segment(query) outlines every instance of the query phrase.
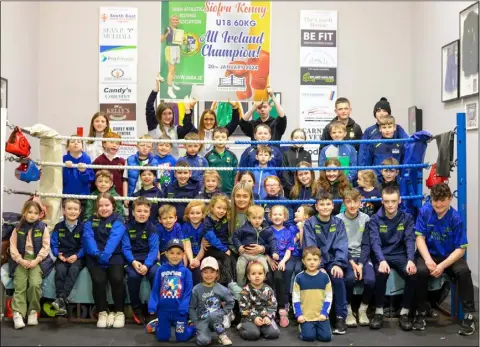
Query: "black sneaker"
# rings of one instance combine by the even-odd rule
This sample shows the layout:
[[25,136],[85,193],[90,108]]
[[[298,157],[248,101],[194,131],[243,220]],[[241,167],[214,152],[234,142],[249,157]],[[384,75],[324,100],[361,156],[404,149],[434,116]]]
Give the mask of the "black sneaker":
[[426,313],[422,312],[424,313],[417,313],[417,314],[414,319],[413,324],[413,329],[416,330],[422,331],[425,330],[426,326]]
[[370,328],[373,329],[379,329],[383,327],[383,324],[384,318],[383,314],[378,314],[376,313],[373,317],[370,322]]
[[409,331],[413,329],[412,323],[409,318],[407,313],[402,315],[401,314],[398,320],[400,326],[402,330],[407,331]]
[[140,325],[144,325],[145,323],[145,317],[141,308],[134,308],[133,311],[133,318],[136,324]]
[[66,315],[67,313],[67,311],[65,301],[62,297],[58,298],[53,302],[52,303],[52,307],[56,310],[55,315]]
[[464,321],[463,319],[459,333],[461,335],[468,336],[472,335],[475,331],[475,324],[474,317],[472,314],[468,313],[466,315],[465,313]]
[[344,317],[336,317],[335,329],[333,330],[333,334],[342,335],[346,333],[347,327]]

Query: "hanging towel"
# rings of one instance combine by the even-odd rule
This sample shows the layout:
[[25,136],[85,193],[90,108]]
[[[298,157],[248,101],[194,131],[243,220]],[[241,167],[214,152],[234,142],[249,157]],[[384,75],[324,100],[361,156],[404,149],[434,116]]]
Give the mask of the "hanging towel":
[[438,155],[436,165],[436,169],[437,175],[446,177],[450,177],[450,172],[451,166],[453,162],[454,152],[454,135],[453,131],[450,131],[434,136],[434,138],[436,141],[438,149]]

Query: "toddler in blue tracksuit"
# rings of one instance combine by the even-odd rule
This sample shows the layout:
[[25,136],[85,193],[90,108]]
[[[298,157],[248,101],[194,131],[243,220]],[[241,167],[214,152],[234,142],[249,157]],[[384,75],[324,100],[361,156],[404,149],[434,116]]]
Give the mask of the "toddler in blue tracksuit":
[[[148,305],[148,312],[153,315],[156,314],[158,321],[154,329],[158,341],[169,341],[171,334],[171,326],[175,328],[176,342],[186,342],[195,334],[195,327],[188,324],[187,320],[190,300],[191,298],[193,285],[191,271],[183,266],[184,249],[183,242],[178,239],[171,239],[168,244],[166,254],[168,262],[164,264],[158,269],[153,285]],[[149,323],[147,329],[153,326]]]
[[122,248],[124,257],[128,265],[124,268],[128,276],[127,281],[130,301],[133,311],[133,318],[137,324],[144,324],[145,320],[141,305],[140,296],[140,287],[144,276],[146,275],[152,287],[158,267],[157,263],[158,253],[158,235],[154,226],[149,217],[151,206],[151,202],[143,197],[139,197],[132,203],[133,218],[126,224],[126,231],[122,240]]
[[336,313],[336,320],[334,334],[345,334],[347,328],[346,324],[347,310],[346,289],[344,280],[344,276],[348,263],[348,241],[344,223],[341,219],[331,215],[334,207],[333,202],[333,196],[329,193],[322,190],[317,195],[315,205],[318,215],[309,218],[304,224],[303,245],[305,247],[314,246],[320,248],[322,256],[321,263],[321,267],[325,268],[330,276],[334,293],[334,302]]

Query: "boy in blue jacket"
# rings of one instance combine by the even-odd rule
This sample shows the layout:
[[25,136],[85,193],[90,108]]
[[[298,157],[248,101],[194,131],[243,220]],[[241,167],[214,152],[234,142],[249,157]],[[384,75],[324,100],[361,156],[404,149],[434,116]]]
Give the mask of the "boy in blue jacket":
[[[192,175],[192,170],[189,169],[190,165],[183,159],[178,161],[176,166],[186,168],[183,170],[175,170],[175,175],[176,179],[172,182],[166,186],[162,186],[162,190],[163,198],[187,198],[194,199],[198,194],[202,192],[202,183],[195,180],[191,179]],[[184,213],[187,203],[171,203],[171,205],[175,207],[177,216],[182,216],[178,222],[183,225],[183,217]]]
[[348,265],[348,241],[344,223],[339,217],[332,216],[333,208],[333,196],[329,193],[322,190],[317,194],[315,205],[318,215],[309,218],[304,224],[303,247],[314,246],[320,248],[322,256],[321,267],[326,269],[331,278],[334,294],[334,302],[336,313],[336,320],[334,334],[345,334],[347,329],[346,321],[347,313],[347,308],[346,289],[344,279],[344,273]]
[[158,235],[159,246],[158,247],[160,254],[160,263],[163,264],[168,261],[166,254],[168,243],[173,239],[178,239],[185,243],[185,238],[183,234],[182,227],[178,222],[176,210],[174,206],[170,205],[163,205],[159,210],[159,217],[158,222],[156,225],[156,231]]
[[253,171],[255,178],[255,184],[253,190],[253,192],[259,195],[260,199],[262,199],[267,195],[264,186],[264,181],[266,177],[271,176],[277,176],[277,171],[273,168],[272,155],[272,147],[264,145],[257,145],[256,158],[257,161],[254,165],[255,167],[262,168],[262,170]]
[[[379,165],[387,158],[395,158],[399,163],[403,163],[404,151],[404,143],[372,143],[368,145],[365,156],[359,159],[359,165],[364,166]],[[396,127],[395,118],[389,115],[386,115],[379,120],[379,130],[381,134],[381,139],[393,139]],[[381,179],[381,170],[375,169],[378,179]]]
[[52,305],[56,311],[56,315],[67,315],[66,304],[71,291],[75,284],[77,278],[84,265],[83,259],[85,251],[84,251],[82,238],[83,230],[83,224],[79,219],[81,211],[81,202],[77,199],[66,198],[63,202],[64,220],[56,225],[51,235],[51,239],[50,244],[52,253],[57,259],[55,263],[55,276],[56,298]]
[[237,282],[239,286],[243,287],[246,283],[245,271],[249,261],[259,261],[264,267],[266,272],[268,272],[268,264],[265,254],[251,255],[245,252],[250,245],[255,245],[257,244],[265,247],[269,252],[274,260],[279,260],[278,248],[277,241],[271,228],[264,221],[264,211],[263,207],[256,205],[251,205],[247,211],[247,222],[240,228],[234,232],[232,239],[233,244],[240,255],[237,261],[236,267],[237,277]]
[[[328,145],[322,148],[319,157],[318,166],[320,167],[325,166],[325,163],[328,158],[338,158],[342,165],[343,166],[357,166],[357,152],[352,145],[342,143],[337,145],[333,144]],[[331,138],[335,141],[342,141],[346,138],[347,132],[345,124],[340,121],[336,121],[330,125],[330,134]],[[346,170],[346,174],[350,182],[354,182],[356,175],[356,170]]]
[[187,319],[193,284],[191,272],[183,265],[184,251],[183,241],[176,239],[171,239],[168,244],[166,254],[168,262],[162,265],[158,270],[154,282],[148,305],[148,310],[151,315],[157,314],[158,323],[155,325],[149,323],[148,329],[154,330],[158,341],[169,341],[171,334],[171,326],[175,327],[176,342],[186,342],[195,334],[195,328],[187,323]]
[[375,281],[376,279],[375,292],[375,303],[376,309],[375,314],[370,323],[370,329],[380,329],[383,325],[383,310],[384,300],[388,277],[392,267],[405,281],[405,285],[402,304],[402,308],[400,313],[399,324],[402,329],[407,331],[412,329],[412,323],[408,316],[414,294],[416,283],[416,267],[414,261],[415,247],[414,222],[411,215],[400,210],[399,207],[401,200],[399,191],[397,187],[386,187],[382,192],[382,202],[383,206],[377,213],[372,216],[368,225],[368,230],[370,237],[371,248],[374,254],[373,262],[376,270]]
[[158,258],[158,235],[154,226],[149,219],[151,205],[150,201],[143,197],[139,197],[134,201],[132,205],[133,218],[126,224],[126,231],[122,240],[122,248],[124,257],[128,265],[125,268],[130,301],[133,312],[133,318],[137,324],[145,324],[145,317],[141,308],[140,293],[141,281],[146,275],[152,287],[158,268],[157,262]]
[[[63,161],[66,166],[62,169],[63,181],[63,194],[69,194],[90,195],[90,184],[94,181],[95,177],[94,171],[92,169],[88,169],[82,166],[82,164],[91,164],[91,159],[83,150],[83,143],[81,139],[67,140],[66,147],[68,152],[63,157]],[[72,167],[73,164],[79,164],[77,168]]]
[[[391,108],[390,104],[386,98],[382,97],[375,105],[373,110],[373,114],[376,119],[376,124],[373,125],[367,128],[363,134],[362,139],[363,140],[377,139],[381,138],[381,134],[379,130],[379,122],[381,118],[387,115],[391,115]],[[358,152],[358,162],[360,163],[365,160],[365,158],[369,144],[367,143],[362,143]],[[398,139],[405,138],[409,137],[405,130],[397,123],[393,138]]]
[[[166,185],[171,183],[175,179],[174,170],[169,170],[169,168],[175,166],[178,160],[172,155],[172,143],[157,143],[157,151],[158,153],[155,158],[159,167],[157,178],[160,186]],[[163,135],[158,139],[171,140],[171,137],[167,135]]]
[[445,271],[450,277],[454,276],[458,283],[459,292],[463,305],[465,316],[460,328],[459,334],[467,336],[472,335],[475,331],[475,322],[473,314],[475,312],[474,291],[470,269],[464,257],[468,244],[466,232],[461,215],[451,206],[452,194],[449,186],[444,182],[431,187],[431,203],[426,203],[421,209],[417,218],[415,229],[416,233],[416,242],[418,253],[416,258],[417,272],[417,279],[416,296],[418,311],[412,327],[416,330],[425,330],[426,324],[427,299],[428,281],[430,277],[439,278]]
[[[141,189],[135,192],[132,196],[133,197],[157,198],[161,198],[163,193],[160,188],[159,189],[155,183],[156,174],[155,170],[142,170],[140,174],[140,178],[142,185]],[[158,219],[158,201],[148,200],[150,203],[150,214],[149,219],[152,223],[156,223]],[[129,204],[129,219],[133,219],[132,204]]]
[[[202,146],[201,144],[196,144],[188,143],[185,144],[186,150],[186,155],[178,159],[180,160],[184,160],[188,163],[190,167],[209,167],[208,162],[206,158],[198,154]],[[200,183],[203,187],[203,180],[204,170],[193,170],[191,177],[191,179]],[[184,139],[189,140],[200,141],[200,137],[197,133],[191,132],[186,135]]]

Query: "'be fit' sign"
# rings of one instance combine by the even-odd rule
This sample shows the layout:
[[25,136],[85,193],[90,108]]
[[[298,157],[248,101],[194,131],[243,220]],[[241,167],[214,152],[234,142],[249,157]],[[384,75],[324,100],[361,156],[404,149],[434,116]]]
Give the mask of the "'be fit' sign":
[[330,30],[301,30],[301,46],[303,47],[307,46],[308,47],[336,47],[336,31]]

